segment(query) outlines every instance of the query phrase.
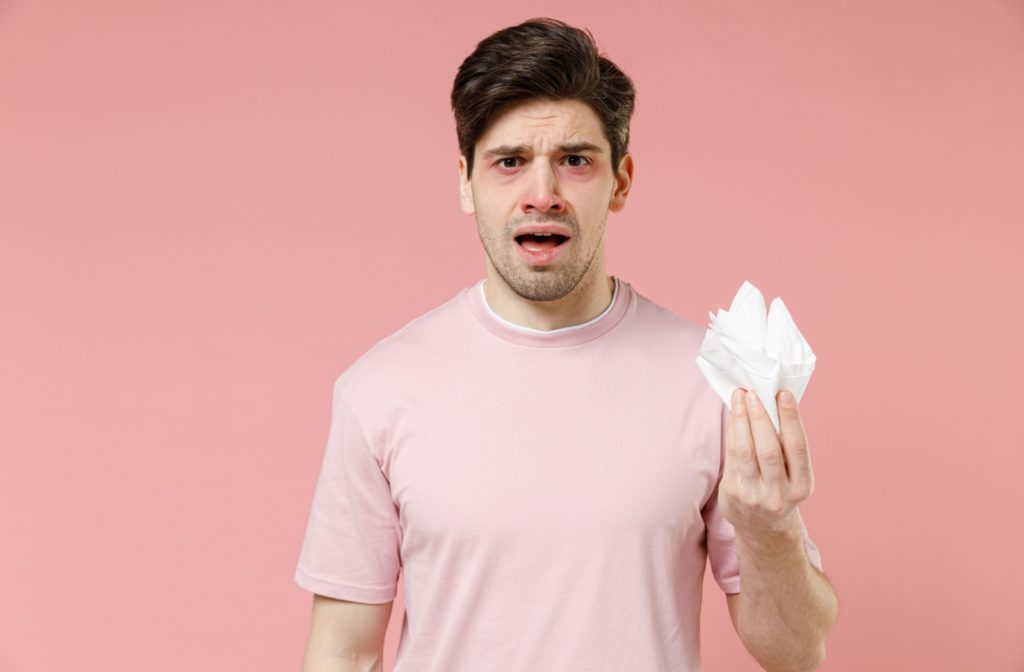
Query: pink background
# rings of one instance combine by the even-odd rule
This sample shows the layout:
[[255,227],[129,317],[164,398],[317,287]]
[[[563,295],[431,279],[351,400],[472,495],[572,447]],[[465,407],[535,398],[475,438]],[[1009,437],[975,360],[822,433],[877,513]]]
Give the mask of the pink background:
[[[365,349],[484,275],[484,258],[473,220],[458,209],[456,138],[447,96],[458,64],[486,34],[534,16],[549,15],[592,30],[601,48],[633,78],[639,91],[632,133],[636,181],[625,212],[609,216],[608,267],[650,298],[699,323],[728,303],[744,279],[785,301],[819,359],[802,405],[818,488],[801,509],[842,602],[823,670],[1024,670],[1021,407],[1024,222],[1024,7],[1006,0],[694,3],[666,10],[661,3],[525,2],[494,10],[487,3],[179,2],[7,2],[0,5],[0,443],[0,671],[73,670],[299,670],[313,598],[291,582],[328,430],[331,383]],[[729,624],[724,597],[707,572],[702,634],[706,670],[757,670]],[[403,610],[400,592],[386,644],[389,670]]]

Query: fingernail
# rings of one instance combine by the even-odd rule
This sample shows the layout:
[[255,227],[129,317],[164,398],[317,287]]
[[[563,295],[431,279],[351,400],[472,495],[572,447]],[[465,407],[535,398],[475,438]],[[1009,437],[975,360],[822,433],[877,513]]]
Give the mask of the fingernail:
[[780,394],[780,401],[782,406],[788,408],[793,406],[794,402],[794,398],[792,394],[787,390],[783,390]]

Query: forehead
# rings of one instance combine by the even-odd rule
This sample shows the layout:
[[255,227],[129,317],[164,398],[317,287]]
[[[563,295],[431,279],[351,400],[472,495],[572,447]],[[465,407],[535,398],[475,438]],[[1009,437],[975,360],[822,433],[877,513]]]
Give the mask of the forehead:
[[577,100],[560,100],[534,99],[517,104],[499,113],[478,141],[477,147],[484,152],[491,146],[501,144],[532,145],[536,140],[569,141],[587,141],[607,148],[607,143],[603,135],[599,118],[587,104]]

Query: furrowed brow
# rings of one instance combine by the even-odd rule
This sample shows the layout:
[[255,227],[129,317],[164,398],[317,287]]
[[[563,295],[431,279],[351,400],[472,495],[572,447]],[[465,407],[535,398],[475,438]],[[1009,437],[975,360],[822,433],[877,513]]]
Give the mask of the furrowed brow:
[[487,157],[503,155],[516,155],[528,152],[530,148],[524,145],[501,145],[488,150],[483,153],[483,157]]
[[[602,153],[601,147],[585,141],[567,143],[559,145],[555,148],[558,153],[582,153],[586,152],[597,153]],[[502,145],[486,150],[483,154],[484,157],[516,155],[530,153],[531,147],[524,145]]]
[[556,148],[558,152],[567,153],[582,153],[586,152],[597,153],[601,153],[602,149],[598,146],[585,141],[581,141],[579,142],[569,143],[560,145]]

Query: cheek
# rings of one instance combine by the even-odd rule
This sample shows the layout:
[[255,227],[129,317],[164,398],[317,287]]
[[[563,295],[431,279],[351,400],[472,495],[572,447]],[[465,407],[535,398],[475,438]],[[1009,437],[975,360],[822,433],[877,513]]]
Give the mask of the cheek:
[[481,204],[479,204],[476,211],[476,216],[477,226],[480,236],[487,241],[490,246],[498,246],[502,244],[504,239],[507,226],[508,217],[501,211],[489,210]]
[[489,204],[481,214],[485,226],[491,232],[491,236],[498,240],[505,237],[510,229],[510,222],[514,222],[521,218],[522,214],[515,205],[502,202]]
[[593,195],[588,194],[586,198],[582,199],[571,200],[567,199],[572,206],[573,213],[584,236],[589,237],[593,235],[592,231],[596,230],[599,226],[602,218],[607,210],[607,203],[596,199]]

